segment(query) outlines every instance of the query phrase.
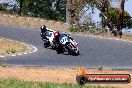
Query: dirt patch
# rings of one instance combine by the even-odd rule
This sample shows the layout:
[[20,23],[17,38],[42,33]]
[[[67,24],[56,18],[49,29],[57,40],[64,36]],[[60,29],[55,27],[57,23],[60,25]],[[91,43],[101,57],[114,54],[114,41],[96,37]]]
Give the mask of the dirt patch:
[[[12,78],[10,77],[21,79],[19,80],[29,81],[46,82],[64,83],[76,83],[76,74],[78,73],[76,69],[77,68],[73,68],[59,67],[61,68],[57,67],[58,68],[54,67],[45,67],[41,68],[37,67],[36,68],[30,67],[0,67],[0,78]],[[132,72],[126,71],[119,71],[107,70],[107,69],[102,71],[95,69],[88,69],[85,71],[89,74],[131,74],[132,76]],[[117,87],[122,88],[132,88],[132,83],[128,83],[130,84],[89,84],[92,85],[109,86]]]
[[4,38],[1,39],[0,37],[0,55],[4,55],[16,53],[26,51],[27,49],[25,45],[24,47],[24,45],[11,40],[3,39]]

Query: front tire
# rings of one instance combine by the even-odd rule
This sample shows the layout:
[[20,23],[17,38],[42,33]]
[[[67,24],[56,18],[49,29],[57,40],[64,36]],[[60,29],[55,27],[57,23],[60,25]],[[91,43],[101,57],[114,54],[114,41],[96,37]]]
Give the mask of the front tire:
[[47,48],[48,47],[46,43],[44,43],[44,48]]
[[71,48],[74,47],[69,44],[71,43],[68,43],[67,42],[66,47],[68,51],[68,53],[72,54],[73,55],[78,56],[79,55],[79,51],[77,51]]
[[77,56],[81,53],[78,51],[73,54],[76,56]]
[[50,46],[50,43],[48,42],[46,43],[44,43],[44,47],[46,48]]

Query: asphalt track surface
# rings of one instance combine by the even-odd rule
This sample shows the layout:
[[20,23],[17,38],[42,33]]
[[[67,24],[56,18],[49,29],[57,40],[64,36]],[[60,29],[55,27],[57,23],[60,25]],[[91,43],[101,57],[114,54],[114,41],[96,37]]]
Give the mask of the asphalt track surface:
[[34,53],[20,56],[13,57],[9,56],[2,58],[0,58],[5,63],[9,65],[28,66],[65,66],[65,67],[83,66],[87,68],[97,68],[102,66],[115,69],[132,69],[132,43],[128,42],[119,41],[115,40],[104,39],[87,36],[75,35],[71,35],[78,43],[79,44],[80,54],[79,56],[75,56],[64,54],[57,54],[55,50],[49,49],[45,49],[43,46],[43,42],[40,37],[40,31],[33,29],[26,29],[18,27],[14,27],[10,26],[0,25],[0,37],[2,37],[15,40],[24,42],[30,44],[31,44],[36,47],[37,47],[38,51]]

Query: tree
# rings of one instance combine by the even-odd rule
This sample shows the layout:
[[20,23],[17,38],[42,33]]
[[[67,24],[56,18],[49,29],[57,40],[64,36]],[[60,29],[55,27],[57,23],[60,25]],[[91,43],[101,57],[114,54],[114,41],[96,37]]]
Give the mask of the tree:
[[77,24],[75,25],[79,26],[79,22],[80,20],[81,14],[80,14],[82,10],[86,5],[87,4],[89,9],[89,7],[93,7],[93,4],[90,2],[93,2],[93,0],[67,0],[67,8],[66,12],[67,10],[66,14],[67,12],[66,17],[67,21],[65,22],[68,22],[70,24]]
[[54,3],[53,10],[54,8],[55,20],[59,20],[66,21],[66,0],[56,0],[52,3]]
[[17,0],[15,1],[19,3],[19,10],[18,14],[21,15],[22,14],[23,4],[25,1],[26,0]]
[[72,24],[70,23],[72,23],[71,12],[71,5],[72,7],[71,3],[72,5],[72,0],[67,0],[66,9],[66,23]]
[[6,9],[3,4],[0,4],[0,11],[5,11]]
[[96,6],[97,9],[98,7],[98,11],[99,9],[101,13],[100,14],[100,15],[102,19],[102,27],[105,27],[103,28],[107,27],[111,29],[109,30],[113,30],[112,22],[109,16],[108,10],[111,6],[110,5],[110,0],[93,0],[93,2]]
[[108,10],[109,6],[110,8],[110,4],[109,0],[67,0],[67,2],[69,5],[68,9],[69,7],[70,9],[68,13],[70,17],[70,24],[74,24],[78,25],[78,23],[80,16],[80,12],[84,7],[84,5],[85,7],[87,3],[88,4],[88,8],[91,7],[93,8],[91,9],[96,8],[97,8],[101,11],[101,15],[103,22],[104,26],[103,24],[104,27],[107,26],[112,30],[113,28],[112,23],[109,17]]
[[[120,12],[119,8],[109,8],[109,15],[112,22],[112,25],[116,28],[118,28],[118,21]],[[128,12],[124,11],[123,16],[124,17],[125,17],[123,20],[122,28],[131,28],[132,22],[131,24],[132,20],[131,22],[131,17]]]
[[65,18],[66,10],[65,12],[66,8],[66,5],[65,7],[66,0],[16,0],[19,5],[19,14],[27,15],[35,17],[40,17],[48,19],[57,20],[65,21],[66,17]]
[[125,0],[120,0],[120,5],[119,10],[120,8],[119,13],[118,26],[118,28],[117,26],[118,31],[122,30],[123,26],[123,21],[124,17],[123,13],[124,15],[124,8]]

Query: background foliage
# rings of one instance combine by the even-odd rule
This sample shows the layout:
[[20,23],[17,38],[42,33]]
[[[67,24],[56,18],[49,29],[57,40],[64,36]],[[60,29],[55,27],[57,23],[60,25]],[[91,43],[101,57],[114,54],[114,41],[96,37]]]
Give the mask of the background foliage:
[[[111,25],[116,27],[116,26],[118,22],[117,22],[119,19],[120,8],[112,8],[110,4],[107,8],[107,6],[103,6],[107,3],[107,4],[112,2],[114,0],[108,0],[110,1],[104,0],[15,0],[17,1],[13,4],[7,3],[0,3],[0,11],[2,11],[15,14],[27,16],[38,17],[50,20],[61,21],[67,22],[66,21],[66,7],[67,1],[71,1],[71,5],[72,5],[71,9],[69,9],[69,14],[71,14],[71,19],[73,23],[70,24],[76,24],[78,27],[79,29],[80,24],[79,22],[81,18],[82,14],[84,8],[88,8],[84,11],[83,15],[84,14],[88,11],[86,10],[92,10],[91,14],[94,14],[94,8],[98,8],[96,9],[100,10],[101,14],[104,14],[104,17],[101,18],[105,18],[106,15],[107,19],[109,16],[110,20],[108,22],[106,18],[105,20],[107,21],[103,23],[111,22],[113,24]],[[132,21],[131,17],[128,12],[125,11],[124,14],[123,24],[123,28],[132,28]],[[91,25],[94,24],[91,18],[89,18],[87,22],[84,22],[92,26],[94,25]],[[105,9],[109,8],[107,14],[107,9],[106,11]],[[118,0],[118,2],[121,1],[123,0]],[[102,22],[101,20],[100,24]],[[90,20],[91,22],[89,22]],[[89,23],[93,23],[91,24]]]

